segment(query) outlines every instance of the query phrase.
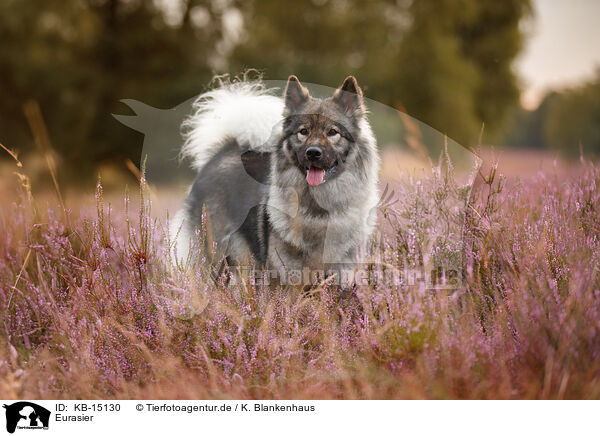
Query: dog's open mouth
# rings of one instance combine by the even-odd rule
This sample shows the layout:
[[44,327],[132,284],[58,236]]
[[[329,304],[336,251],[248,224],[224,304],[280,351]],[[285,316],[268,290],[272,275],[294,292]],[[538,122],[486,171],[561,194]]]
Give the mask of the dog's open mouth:
[[326,176],[334,172],[338,164],[337,160],[331,167],[326,170],[323,168],[312,166],[306,168],[306,177],[307,183],[311,186],[317,186],[321,184],[326,180]]
[[316,186],[320,185],[323,181],[324,180],[325,170],[317,167],[312,166],[307,170],[306,177],[307,183],[312,186]]

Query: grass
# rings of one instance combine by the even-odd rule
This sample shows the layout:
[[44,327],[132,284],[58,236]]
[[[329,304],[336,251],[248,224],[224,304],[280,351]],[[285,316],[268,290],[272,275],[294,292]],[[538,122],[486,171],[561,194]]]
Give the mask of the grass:
[[466,214],[459,216],[463,234],[458,247],[438,238],[433,242],[431,228],[440,223],[435,211],[448,192],[459,192],[443,177],[433,174],[419,190],[404,190],[399,202],[387,206],[381,218],[383,259],[389,267],[423,266],[423,246],[445,247],[454,260],[458,252],[463,272],[460,288],[454,292],[425,290],[418,286],[373,284],[359,287],[353,297],[342,299],[326,283],[307,294],[293,288],[265,289],[258,286],[232,286],[211,282],[202,262],[184,270],[170,266],[165,223],[151,217],[150,202],[143,199],[135,209],[127,197],[120,205],[106,204],[99,184],[94,208],[43,208],[32,194],[25,176],[18,170],[20,192],[0,211],[0,396],[4,398],[83,399],[110,398],[294,399],[475,398],[600,398],[600,169],[584,161],[578,173],[564,180],[540,174],[531,180],[506,185],[493,173],[479,176]]

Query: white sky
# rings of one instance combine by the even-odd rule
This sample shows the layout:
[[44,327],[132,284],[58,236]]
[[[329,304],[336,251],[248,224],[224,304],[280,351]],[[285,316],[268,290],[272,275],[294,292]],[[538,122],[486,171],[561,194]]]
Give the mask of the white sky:
[[515,66],[522,80],[522,90],[521,101],[524,107],[532,109],[538,105],[547,89],[573,85],[592,78],[596,69],[600,67],[600,0],[534,0],[535,20],[529,30],[531,36]]

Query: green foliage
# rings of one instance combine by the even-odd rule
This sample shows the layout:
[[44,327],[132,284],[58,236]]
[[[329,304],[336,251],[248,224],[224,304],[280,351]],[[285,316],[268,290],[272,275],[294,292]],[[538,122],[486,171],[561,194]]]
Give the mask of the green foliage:
[[522,48],[523,38],[519,26],[521,19],[531,13],[530,1],[480,2],[468,0],[454,1],[438,1],[422,0],[411,3],[410,12],[414,21],[402,44],[398,72],[400,87],[399,95],[410,113],[466,145],[475,143],[483,121],[486,127],[486,133],[493,134],[502,126],[508,109],[517,101],[518,91],[515,75],[512,70],[512,62]]
[[210,41],[214,35],[207,31],[197,36],[194,29],[184,23],[176,28],[167,25],[162,11],[151,2],[126,2],[118,0],[52,0],[41,2],[14,0],[0,4],[0,37],[3,41],[0,60],[0,127],[3,142],[22,149],[32,140],[22,110],[23,102],[33,98],[40,103],[54,146],[68,165],[80,174],[87,164],[94,164],[103,160],[129,158],[138,161],[142,143],[136,134],[123,128],[110,114],[124,110],[118,100],[128,97],[145,101],[154,106],[173,106],[194,94],[210,77],[207,61],[207,47],[198,41]]
[[600,154],[600,69],[594,80],[582,86],[566,90],[558,95],[550,102],[542,128],[542,134],[549,147],[564,151],[566,155],[578,156],[581,148],[584,153]]
[[291,73],[298,74],[305,80],[335,86],[344,74],[356,74],[370,98],[400,108],[406,108],[408,113],[466,145],[476,142],[483,121],[486,125],[486,132],[492,133],[502,126],[506,113],[517,100],[518,92],[512,62],[521,49],[523,40],[519,25],[522,18],[529,15],[531,8],[530,0],[515,0],[503,2],[478,2],[474,0],[448,1],[419,0],[412,2],[367,1],[362,0],[296,1],[281,9],[279,1],[249,1],[243,9],[246,18],[248,39],[234,51],[233,64],[238,68],[252,66],[264,69],[270,78],[280,79]]
[[139,100],[155,107],[170,108],[201,92],[215,72],[237,73],[248,68],[262,69],[268,79],[283,79],[293,72],[305,81],[336,87],[347,74],[357,75],[369,98],[400,108],[465,145],[475,142],[483,121],[488,132],[501,125],[504,113],[516,101],[517,87],[511,64],[523,44],[518,22],[530,12],[530,0],[514,0],[499,2],[417,0],[410,2],[352,0],[248,1],[187,0],[159,1],[93,0],[47,0],[43,2],[8,0],[0,3],[0,122],[1,142],[24,151],[33,144],[22,106],[29,98],[39,101],[54,147],[77,176],[104,160],[140,159],[141,138],[109,116],[126,110],[118,101],[125,98]]
[[516,109],[508,128],[508,133],[503,141],[506,145],[522,147],[550,148],[561,151],[567,156],[578,157],[581,149],[585,154],[600,155],[600,69],[595,78],[587,83],[580,86],[556,92],[549,93],[535,111],[528,111],[524,109]]
[[557,93],[552,93],[546,96],[536,111],[531,111],[518,106],[513,109],[506,127],[506,132],[501,140],[506,145],[515,147],[538,148],[545,148],[546,144],[543,136],[542,127],[547,114],[548,107],[551,101],[556,97]]

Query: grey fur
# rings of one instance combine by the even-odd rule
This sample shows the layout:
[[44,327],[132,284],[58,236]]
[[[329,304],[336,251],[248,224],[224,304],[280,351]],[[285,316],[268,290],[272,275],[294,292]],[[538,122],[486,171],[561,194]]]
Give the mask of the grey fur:
[[[300,271],[306,268],[312,271],[338,271],[352,268],[361,257],[363,248],[373,230],[375,209],[378,201],[378,177],[379,159],[375,139],[367,119],[361,91],[353,77],[348,77],[332,97],[321,99],[311,97],[295,76],[291,76],[286,87],[281,125],[274,128],[272,138],[262,147],[250,147],[236,138],[223,138],[217,152],[201,167],[175,224],[178,237],[177,250],[181,248],[202,224],[203,206],[209,218],[211,233],[218,246],[217,259],[226,256],[229,263],[246,265],[252,258],[265,268],[278,271],[280,280],[285,282],[290,271]],[[307,183],[307,170],[310,166],[314,172],[322,171],[324,179],[320,185],[312,186]],[[322,154],[317,162],[307,161],[308,147],[317,147]]]

